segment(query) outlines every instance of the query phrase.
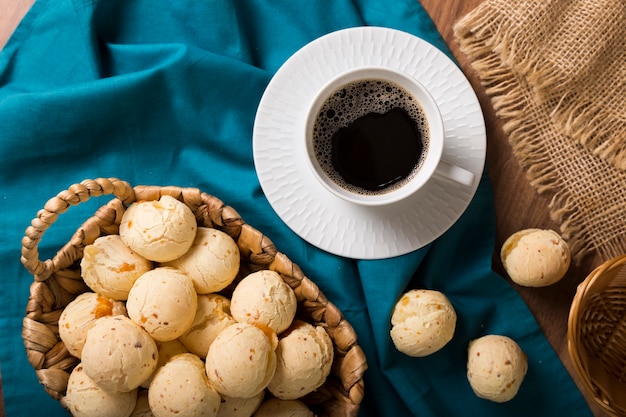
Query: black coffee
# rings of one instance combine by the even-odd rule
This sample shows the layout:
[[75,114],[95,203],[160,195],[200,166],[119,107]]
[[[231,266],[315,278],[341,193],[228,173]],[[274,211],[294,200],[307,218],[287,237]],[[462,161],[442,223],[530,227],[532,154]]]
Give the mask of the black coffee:
[[319,163],[326,174],[342,187],[351,191],[363,194],[379,194],[395,190],[411,179],[421,165],[428,143],[428,127],[421,106],[406,90],[390,82],[372,79],[366,79],[353,82],[339,89],[322,105],[313,129],[314,150]]
[[411,117],[402,108],[395,108],[382,114],[373,112],[361,117],[334,133],[331,138],[332,146],[332,165],[335,170],[346,182],[369,191],[379,191],[399,181],[406,179],[413,171],[420,160],[423,147],[420,131]]

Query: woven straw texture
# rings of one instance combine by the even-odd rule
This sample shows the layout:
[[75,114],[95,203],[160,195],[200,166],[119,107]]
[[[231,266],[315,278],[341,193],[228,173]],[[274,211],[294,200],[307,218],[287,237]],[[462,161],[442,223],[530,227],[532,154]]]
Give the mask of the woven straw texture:
[[538,192],[552,196],[550,207],[552,218],[558,223],[576,262],[592,252],[607,260],[626,253],[626,229],[614,225],[622,223],[622,214],[626,208],[626,54],[626,7],[623,0],[527,0],[521,1],[487,0],[457,23],[454,30],[462,51],[466,54],[490,97],[497,114],[504,122],[503,128],[529,180]]
[[617,416],[626,416],[626,352],[626,255],[609,260],[594,270],[579,286],[571,307],[568,325],[568,349],[575,369],[587,391],[591,393],[596,403],[610,415]]
[[[79,263],[85,246],[91,244],[99,236],[117,233],[121,218],[127,206],[134,201],[159,199],[163,195],[170,195],[182,201],[192,209],[200,226],[211,227],[224,231],[234,238],[241,251],[241,276],[262,269],[275,270],[294,289],[298,302],[298,317],[313,324],[324,326],[335,345],[335,358],[331,373],[324,386],[303,399],[320,416],[356,416],[364,394],[362,375],[367,368],[366,357],[358,344],[355,331],[335,305],[327,300],[318,287],[306,277],[301,269],[275,248],[272,242],[260,232],[244,222],[235,210],[214,197],[194,188],[143,186],[132,187],[126,182],[112,178],[88,180],[75,184],[48,201],[27,229],[22,242],[22,263],[34,277],[23,325],[23,338],[30,363],[35,368],[39,381],[53,398],[60,400],[64,397],[69,374],[79,361],[69,354],[59,337],[58,320],[63,308],[78,295],[89,290],[80,277]],[[39,260],[38,245],[45,231],[69,208],[93,197],[110,194],[116,196],[82,224],[71,239],[52,259],[44,261]]]

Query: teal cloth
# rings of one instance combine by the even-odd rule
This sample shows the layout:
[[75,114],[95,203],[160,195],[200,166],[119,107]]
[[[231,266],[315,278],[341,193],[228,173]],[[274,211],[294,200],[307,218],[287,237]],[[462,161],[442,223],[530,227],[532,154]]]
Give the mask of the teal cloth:
[[[319,36],[343,28],[366,25],[386,26],[418,35],[450,54],[431,21],[417,0],[280,0],[201,1],[95,0],[38,0],[0,54],[0,254],[3,265],[0,357],[7,416],[66,415],[58,403],[44,392],[27,360],[21,337],[21,325],[32,279],[19,262],[22,235],[28,224],[49,197],[86,178],[117,177],[135,184],[192,186],[219,197],[237,210],[248,223],[262,231],[305,272],[342,311],[355,328],[368,360],[362,416],[590,416],[588,407],[517,293],[500,277],[491,271],[494,221],[490,184],[484,175],[474,200],[459,221],[434,244],[404,256],[386,260],[360,261],[330,255],[304,242],[281,221],[264,197],[254,170],[251,143],[252,127],[258,102],[273,74],[292,53]],[[391,308],[403,291],[417,287],[441,290],[448,295],[459,316],[454,340],[437,353],[425,358],[408,358],[395,350],[389,336]],[[471,339],[490,333],[512,336],[528,355],[529,371],[516,399],[500,405],[475,397],[465,377],[466,348]],[[79,224],[105,202],[105,196],[72,208],[42,237],[41,258],[48,259],[66,242]]]

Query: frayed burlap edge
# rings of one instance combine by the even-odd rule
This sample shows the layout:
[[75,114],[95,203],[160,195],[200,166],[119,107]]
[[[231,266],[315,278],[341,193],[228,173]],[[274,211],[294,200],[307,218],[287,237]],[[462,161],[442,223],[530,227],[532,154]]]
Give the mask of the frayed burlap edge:
[[[590,103],[579,103],[575,105],[569,105],[566,111],[555,109],[552,113],[552,118],[565,134],[577,140],[594,154],[604,159],[620,170],[626,170],[626,142],[623,137],[619,137],[614,133],[621,131],[626,133],[623,122],[603,115],[602,109]],[[564,96],[562,102],[571,101],[568,96]]]
[[[512,40],[499,14],[490,9],[485,3],[456,23],[454,29],[461,51],[470,58],[472,67],[479,76],[491,101],[497,116],[503,120],[503,130],[508,137],[516,157],[525,171],[529,181],[539,194],[549,193],[552,197],[549,207],[551,218],[559,224],[561,234],[568,243],[574,262],[578,264],[589,254],[595,251],[603,258],[608,259],[621,254],[626,244],[625,235],[616,234],[605,239],[599,244],[584,222],[578,221],[585,214],[579,212],[580,207],[577,201],[567,188],[561,186],[557,172],[549,155],[546,151],[543,139],[546,129],[555,128],[550,125],[540,124],[529,106],[537,106],[534,90],[529,86],[525,77],[534,63],[530,61],[512,68],[510,61],[517,51],[524,47]],[[525,68],[528,72],[517,72],[517,68]]]
[[526,63],[512,65],[511,61],[513,56],[517,57],[516,50],[525,50],[524,45],[519,45],[505,25],[509,21],[501,18],[501,14],[487,7],[487,2],[482,4],[455,24],[454,29],[461,50],[470,60],[471,65],[478,75],[491,101],[497,116],[503,120],[503,130],[508,137],[515,155],[525,170],[529,180],[539,193],[554,191],[558,187],[557,177],[551,160],[543,150],[540,127],[527,109],[527,103],[531,90],[526,81],[523,69],[533,65],[533,61],[525,54]]
[[[588,149],[595,155],[605,160],[620,170],[626,169],[626,121],[616,115],[612,115],[607,109],[573,90],[571,81],[564,79],[564,74],[548,60],[542,59],[541,54],[535,52],[537,45],[524,36],[516,36],[511,18],[498,9],[492,8],[489,2],[485,2],[457,23],[455,33],[460,41],[463,52],[473,57],[482,55],[490,50],[497,54],[502,65],[526,80],[529,88],[533,90],[535,102],[550,104],[550,115],[553,122],[561,132]],[[615,91],[623,91],[626,87],[626,79],[615,79]]]

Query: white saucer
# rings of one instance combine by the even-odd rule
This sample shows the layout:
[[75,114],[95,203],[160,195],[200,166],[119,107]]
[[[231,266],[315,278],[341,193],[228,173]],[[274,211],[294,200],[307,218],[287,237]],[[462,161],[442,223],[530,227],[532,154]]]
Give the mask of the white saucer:
[[[337,255],[358,259],[381,259],[405,254],[425,246],[440,236],[456,222],[468,206],[476,191],[484,168],[486,152],[486,136],[483,115],[475,93],[462,72],[447,56],[426,41],[405,32],[379,27],[357,27],[334,32],[317,39],[296,52],[280,68],[270,82],[259,104],[253,131],[253,147],[255,166],[262,189],[274,210],[295,233],[316,247]],[[385,207],[362,207],[348,203],[331,194],[317,182],[304,161],[304,119],[308,107],[318,90],[331,78],[346,70],[367,65],[387,66],[401,71],[416,78],[428,89],[440,108],[443,117],[446,140],[442,158],[475,173],[474,185],[469,187],[433,177],[426,185],[408,200]]]

